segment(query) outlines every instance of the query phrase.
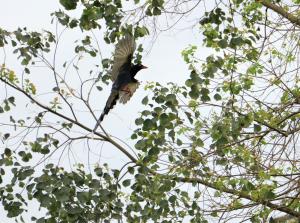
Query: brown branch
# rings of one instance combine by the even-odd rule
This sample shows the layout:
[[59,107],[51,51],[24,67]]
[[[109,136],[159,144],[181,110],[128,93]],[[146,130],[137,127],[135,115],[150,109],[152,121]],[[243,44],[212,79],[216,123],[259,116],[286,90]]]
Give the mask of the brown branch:
[[281,206],[277,204],[270,202],[272,201],[255,199],[249,195],[250,194],[244,192],[223,187],[220,188],[208,181],[197,178],[191,178],[177,177],[173,177],[173,180],[185,183],[198,183],[213,189],[223,192],[238,196],[238,197],[246,199],[268,207],[274,210],[277,210],[283,212],[300,219],[300,212],[298,212],[285,206]]
[[299,26],[300,26],[300,19],[292,14],[286,11],[283,7],[276,5],[273,3],[267,0],[255,0],[260,3],[266,7],[273,10],[275,12],[279,14],[291,22]]
[[[294,222],[298,222],[298,219],[293,216],[288,215],[284,215],[279,217],[273,218],[271,216],[270,222],[277,223],[292,222],[290,223]],[[295,221],[292,221],[293,220]]]

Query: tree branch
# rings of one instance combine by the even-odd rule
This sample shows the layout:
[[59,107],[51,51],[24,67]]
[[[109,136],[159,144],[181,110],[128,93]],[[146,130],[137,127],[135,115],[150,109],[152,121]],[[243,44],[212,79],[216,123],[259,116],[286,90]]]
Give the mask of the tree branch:
[[292,14],[286,11],[284,8],[274,4],[267,0],[257,0],[257,2],[261,3],[261,4],[270,9],[279,14],[291,22],[298,26],[300,26],[300,19]]
[[102,138],[106,141],[112,144],[113,145],[124,154],[133,162],[136,163],[137,161],[137,159],[131,155],[128,151],[110,137],[108,135],[104,135],[98,132],[93,132],[93,130],[90,128],[77,121],[70,118],[46,106],[42,104],[27,93],[22,89],[10,83],[3,78],[0,78],[0,81],[8,85],[19,92],[23,94],[37,105],[42,108],[53,114],[70,122],[87,131],[92,133],[92,131],[95,135]]
[[191,178],[177,177],[173,177],[173,180],[185,183],[198,183],[213,189],[223,192],[235,195],[248,200],[255,202],[259,204],[264,205],[274,210],[277,210],[283,212],[300,219],[300,212],[298,212],[285,206],[281,206],[277,204],[270,202],[272,201],[255,199],[252,197],[247,193],[240,191],[231,189],[224,187],[220,188],[215,185],[214,184],[204,180],[197,178]]

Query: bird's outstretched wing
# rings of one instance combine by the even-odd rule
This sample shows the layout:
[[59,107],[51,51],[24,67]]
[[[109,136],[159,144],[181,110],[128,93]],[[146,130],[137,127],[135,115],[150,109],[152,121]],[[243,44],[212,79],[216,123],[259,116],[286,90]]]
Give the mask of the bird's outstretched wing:
[[[123,83],[130,74],[131,64],[132,57],[136,47],[136,44],[133,37],[129,35],[126,35],[125,38],[121,39],[116,46],[113,64],[111,72],[111,79],[115,82],[112,89],[111,93],[107,101],[104,109],[100,117],[95,126],[94,131],[98,128],[104,117],[113,107],[116,103],[119,98],[120,102],[124,104],[130,99],[132,95],[136,90],[140,84],[138,82],[134,82],[123,85]],[[118,78],[119,75],[124,75],[121,77]]]
[[112,81],[115,81],[121,70],[125,69],[129,70],[130,69],[132,56],[135,50],[136,46],[136,44],[133,37],[129,35],[126,35],[125,38],[121,39],[118,43],[115,49],[113,65],[111,72],[111,77]]

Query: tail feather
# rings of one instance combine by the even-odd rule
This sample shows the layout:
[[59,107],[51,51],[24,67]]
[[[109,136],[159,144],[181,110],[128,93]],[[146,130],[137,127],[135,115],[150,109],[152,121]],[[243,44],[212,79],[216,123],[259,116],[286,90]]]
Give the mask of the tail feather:
[[112,90],[112,91],[109,97],[108,98],[104,109],[100,116],[100,117],[97,122],[95,128],[94,126],[94,131],[96,130],[104,118],[105,115],[109,113],[109,112],[116,104],[119,97],[119,91],[115,90]]

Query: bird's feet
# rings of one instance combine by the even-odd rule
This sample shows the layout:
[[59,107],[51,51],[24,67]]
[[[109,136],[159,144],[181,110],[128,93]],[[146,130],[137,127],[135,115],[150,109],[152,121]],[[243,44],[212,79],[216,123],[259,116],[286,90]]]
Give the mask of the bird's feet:
[[131,97],[133,94],[128,86],[126,86],[120,90],[124,92],[127,94]]

